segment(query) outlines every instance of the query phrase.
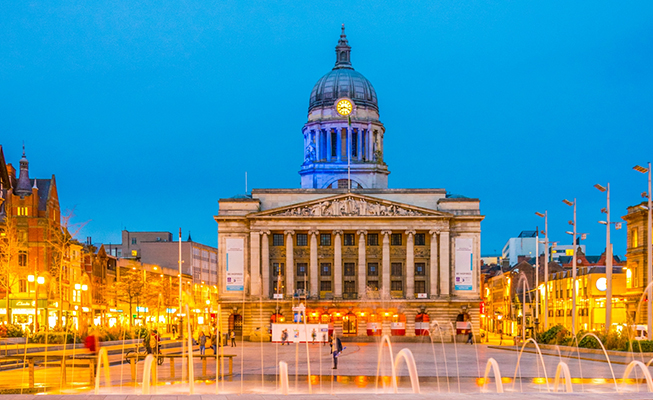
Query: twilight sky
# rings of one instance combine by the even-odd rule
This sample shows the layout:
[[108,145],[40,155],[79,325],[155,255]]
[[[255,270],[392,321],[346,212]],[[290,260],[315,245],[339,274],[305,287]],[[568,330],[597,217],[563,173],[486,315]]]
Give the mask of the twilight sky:
[[[573,211],[560,200],[578,199],[578,231],[591,233],[586,242],[590,254],[600,254],[605,249],[605,227],[598,224],[606,199],[593,185],[611,183],[613,220],[618,220],[646,189],[646,178],[631,167],[651,161],[653,145],[653,1],[616,2],[612,1],[474,2],[428,0],[405,2],[118,1],[4,2],[0,4],[0,138],[8,162],[18,165],[24,140],[32,178],[56,175],[62,209],[74,209],[76,222],[88,221],[79,239],[92,236],[94,242],[119,243],[121,229],[183,231],[202,243],[216,246],[218,199],[245,192],[244,171],[249,172],[249,188],[297,188],[303,156],[301,126],[306,122],[309,94],[315,82],[333,67],[341,23],[346,23],[354,68],[369,78],[377,92],[385,136],[385,160],[390,167],[390,188],[439,188],[481,200],[483,255],[500,252],[507,239],[544,222],[533,212],[549,210],[550,239],[570,244],[568,221]],[[616,254],[626,254],[624,229],[612,233]]]

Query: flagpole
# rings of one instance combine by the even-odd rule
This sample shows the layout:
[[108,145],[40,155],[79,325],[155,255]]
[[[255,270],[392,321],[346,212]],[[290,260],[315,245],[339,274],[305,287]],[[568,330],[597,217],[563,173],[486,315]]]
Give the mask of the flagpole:
[[351,158],[351,141],[352,137],[351,126],[351,117],[349,114],[348,119],[348,126],[347,145],[348,151],[347,149],[348,167],[348,193],[352,192],[351,191],[351,162],[350,164]]

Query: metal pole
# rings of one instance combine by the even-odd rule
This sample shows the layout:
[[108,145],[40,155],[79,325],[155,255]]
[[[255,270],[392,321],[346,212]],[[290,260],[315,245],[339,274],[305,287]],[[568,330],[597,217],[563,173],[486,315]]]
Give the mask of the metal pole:
[[545,300],[544,321],[544,330],[548,330],[548,292],[549,294],[548,280],[549,244],[548,239],[548,211],[545,211],[545,263],[544,268],[545,290],[545,297],[544,302]]
[[526,341],[525,330],[525,318],[526,310],[525,305],[526,305],[525,301],[526,293],[526,279],[523,280],[522,299],[522,341]]
[[[182,232],[180,227],[179,230],[179,241],[178,262],[179,284],[179,288],[178,311],[179,321],[182,321],[182,316],[181,318],[182,312],[182,237],[181,239]],[[179,332],[180,336],[182,339],[182,346],[183,344],[183,337],[181,334],[183,327],[183,323],[180,323]]]
[[[653,271],[651,268],[653,253],[653,242],[651,237],[651,233],[653,230],[651,227],[651,212],[653,212],[651,198],[651,163],[648,163],[648,234],[646,240],[647,266],[648,264],[647,273],[647,278],[646,284],[651,283],[651,279],[653,275]],[[648,340],[653,340],[653,309],[651,305],[653,291],[650,287],[647,294],[648,298],[647,306],[648,305],[647,313],[648,327]]]
[[535,285],[535,321],[538,321],[538,324],[535,324],[535,328],[537,328],[539,324],[539,227],[536,227],[536,252]]
[[574,199],[573,204],[573,241],[572,274],[572,333],[575,337],[576,333],[576,287],[577,265],[577,246],[576,242],[577,228],[576,205],[576,199]]
[[611,239],[610,237],[611,233],[610,210],[610,185],[608,182],[607,189],[606,228],[606,278],[607,282],[606,303],[606,314],[605,321],[606,319],[605,328],[606,334],[609,333],[611,326],[612,298],[612,275],[613,263]]

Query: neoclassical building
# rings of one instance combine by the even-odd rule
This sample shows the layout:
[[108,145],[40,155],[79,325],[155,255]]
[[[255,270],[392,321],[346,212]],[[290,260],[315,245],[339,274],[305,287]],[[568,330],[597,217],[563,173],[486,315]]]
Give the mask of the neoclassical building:
[[429,321],[454,322],[464,313],[469,315],[475,328],[479,327],[481,214],[478,199],[447,195],[446,189],[388,189],[388,168],[384,160],[384,127],[380,120],[376,93],[371,83],[351,66],[351,53],[343,28],[336,50],[336,65],[315,84],[310,96],[307,121],[302,131],[304,149],[300,189],[254,189],[249,195],[219,200],[219,213],[214,218],[218,224],[219,294],[225,320],[239,334],[276,322],[292,322],[293,308],[303,302],[309,322],[331,323],[338,334],[351,336],[387,334],[413,336]]

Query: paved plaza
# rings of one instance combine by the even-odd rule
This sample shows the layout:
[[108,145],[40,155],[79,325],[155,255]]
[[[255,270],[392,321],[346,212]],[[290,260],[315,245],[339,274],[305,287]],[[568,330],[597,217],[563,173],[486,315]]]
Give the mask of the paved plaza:
[[[337,371],[332,368],[332,358],[326,345],[305,343],[285,345],[266,343],[238,342],[238,347],[224,347],[224,355],[233,355],[233,374],[228,376],[228,360],[224,361],[225,375],[216,389],[216,360],[210,356],[204,368],[202,360],[194,360],[195,394],[207,394],[281,395],[278,367],[281,360],[288,364],[289,393],[299,395],[317,394],[336,395],[340,398],[349,398],[350,394],[370,395],[393,392],[387,377],[376,384],[377,368],[381,376],[391,376],[391,364],[387,344],[378,363],[379,343],[344,343],[346,348],[340,357]],[[582,353],[580,362],[577,356],[548,350],[543,354],[544,370],[538,356],[531,350],[523,353],[516,372],[519,353],[513,346],[428,343],[396,343],[391,346],[394,357],[403,349],[408,349],[414,357],[422,393],[438,393],[445,398],[451,395],[457,398],[476,397],[496,391],[494,378],[483,389],[479,384],[489,358],[496,360],[503,378],[503,390],[514,395],[521,392],[542,395],[548,399],[546,377],[552,390],[557,365],[561,360],[567,364],[571,374],[574,393],[615,394],[616,390],[610,366],[600,354]],[[61,368],[55,364],[47,368],[37,367],[34,374],[35,388],[29,388],[26,368],[0,372],[0,388],[5,390],[20,388],[29,393],[40,391],[58,394],[93,393],[89,367],[67,368],[66,384],[62,385]],[[134,382],[130,365],[122,362],[123,354],[114,348],[109,356],[111,387],[106,387],[102,371],[100,394],[142,394],[143,361],[137,362]],[[182,395],[190,391],[187,380],[187,371],[176,358],[172,376],[170,358],[157,368],[158,383],[150,393]],[[633,357],[612,357],[612,367],[620,390],[624,387],[632,396],[647,390],[640,371],[633,372],[629,378],[639,378],[638,384],[632,379],[623,386],[622,377],[627,364]],[[402,395],[411,393],[411,384],[406,364],[401,362],[397,371],[399,391]],[[308,383],[309,367],[311,388]],[[168,354],[177,350],[173,348]]]

